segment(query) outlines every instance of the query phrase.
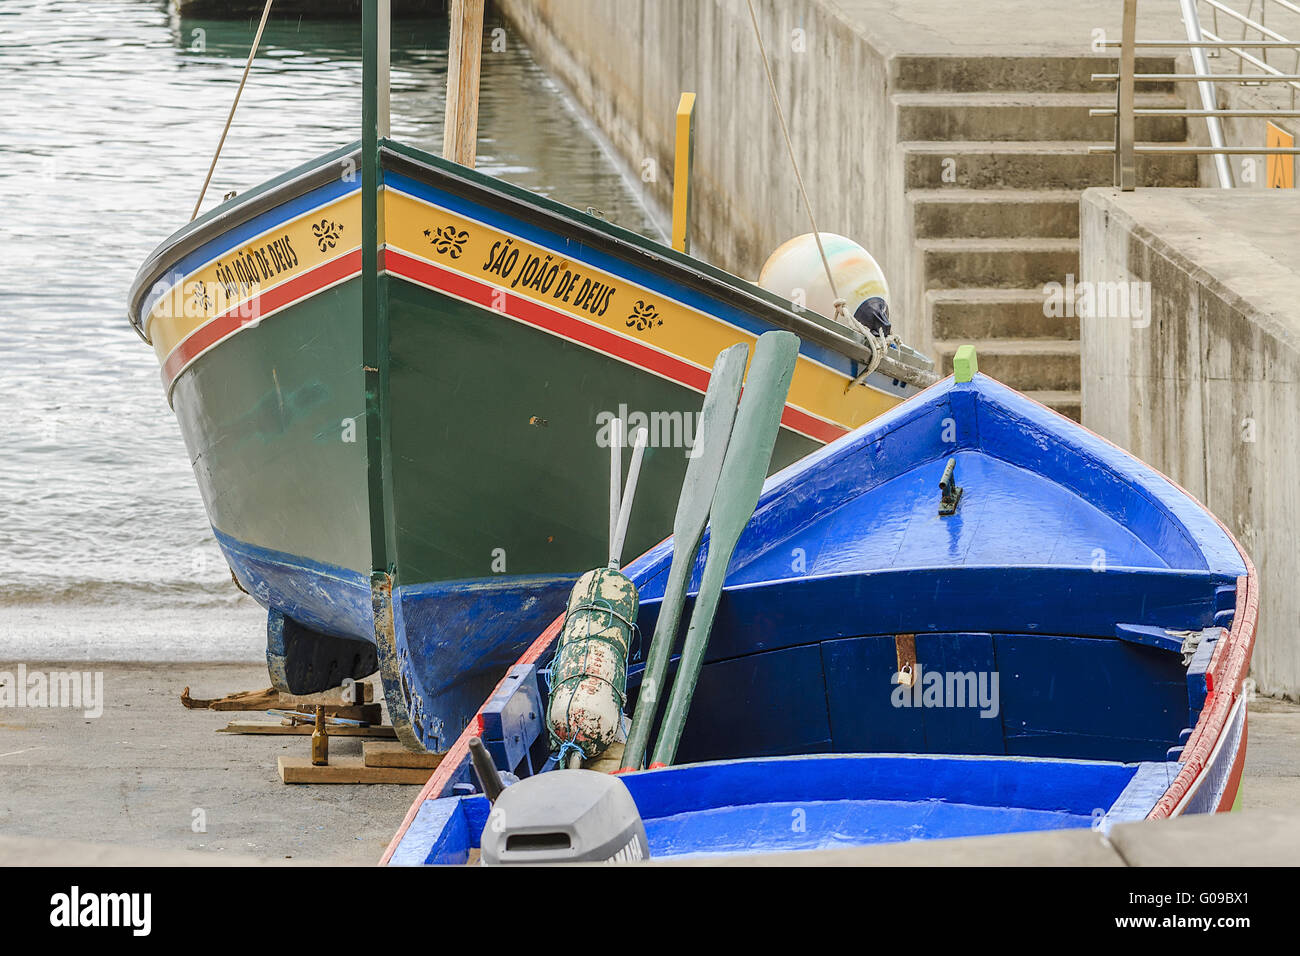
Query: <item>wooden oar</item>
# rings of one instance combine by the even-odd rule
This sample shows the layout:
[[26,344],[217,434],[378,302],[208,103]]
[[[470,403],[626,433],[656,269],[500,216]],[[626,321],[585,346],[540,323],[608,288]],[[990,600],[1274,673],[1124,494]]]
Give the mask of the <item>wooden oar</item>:
[[673,528],[673,555],[658,618],[648,654],[637,703],[622,761],[622,769],[639,769],[646,749],[680,621],[688,584],[707,521],[730,438],[749,349],[743,342],[723,350],[716,359],[705,396],[680,496]]
[[709,548],[699,590],[651,765],[670,765],[674,759],[694,693],[730,561],[741,534],[753,515],[769,466],[798,353],[799,339],[790,332],[774,331],[760,336],[711,507]]

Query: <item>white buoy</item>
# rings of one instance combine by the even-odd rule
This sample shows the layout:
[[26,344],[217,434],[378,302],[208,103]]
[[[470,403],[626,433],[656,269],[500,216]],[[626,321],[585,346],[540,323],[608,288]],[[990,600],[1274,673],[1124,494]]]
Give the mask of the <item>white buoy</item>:
[[[758,283],[764,289],[791,300],[794,304],[830,319],[835,319],[835,294],[828,280],[814,234],[807,233],[786,241],[771,254],[761,270]],[[839,295],[845,300],[846,316],[851,319],[863,304],[872,298],[882,300],[887,311],[890,304],[889,286],[880,265],[863,246],[840,235],[821,232],[822,245]]]

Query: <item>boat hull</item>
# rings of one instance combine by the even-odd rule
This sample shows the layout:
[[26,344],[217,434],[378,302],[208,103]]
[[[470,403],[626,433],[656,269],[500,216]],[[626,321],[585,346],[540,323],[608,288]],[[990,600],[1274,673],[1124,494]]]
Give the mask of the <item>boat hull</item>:
[[[803,317],[764,292],[611,226],[410,150],[391,145],[383,152],[378,289],[381,320],[368,325],[363,313],[361,184],[355,152],[342,150],[218,210],[165,244],[138,277],[131,313],[156,350],[214,530],[239,584],[268,608],[268,665],[277,684],[298,693],[322,689],[379,659],[391,716],[408,747],[445,750],[508,664],[559,609],[575,574],[606,559],[610,420],[647,428],[650,440],[627,544],[641,551],[667,534],[691,447],[700,397],[715,352],[785,323],[804,331],[805,343],[773,466],[788,464],[917,391],[917,385],[877,374],[849,389],[869,350],[828,323]],[[339,655],[308,653],[312,633]]]
[[[1122,823],[1231,809],[1239,793],[1247,739],[1246,680],[1257,623],[1258,579],[1248,557],[1220,522],[1175,484],[1083,428],[978,374],[971,383],[943,383],[770,479],[733,559],[675,767],[638,771],[625,777],[650,834],[652,855],[667,857],[823,848],[825,837],[845,845]],[[499,767],[525,776],[550,770],[546,729],[523,715],[543,711],[547,689],[540,679],[564,622],[557,617],[499,683],[417,799],[384,858],[391,863],[457,863],[476,846],[481,807],[468,757],[468,738],[480,736]],[[626,567],[642,598],[639,625],[648,632],[656,619],[673,543],[670,539]],[[761,821],[824,804],[824,826],[769,839]],[[950,461],[964,493],[955,515],[939,514],[938,477]],[[634,653],[628,677],[628,709],[636,707],[642,666]],[[905,654],[916,684],[908,690],[899,677]]]

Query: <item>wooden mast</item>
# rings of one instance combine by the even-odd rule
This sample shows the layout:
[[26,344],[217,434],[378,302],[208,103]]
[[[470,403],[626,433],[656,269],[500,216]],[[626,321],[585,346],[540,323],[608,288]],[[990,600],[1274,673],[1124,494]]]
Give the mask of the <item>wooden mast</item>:
[[467,167],[475,166],[478,119],[478,104],[484,5],[484,0],[449,0],[450,36],[448,56],[448,70],[443,157]]
[[381,198],[382,182],[379,139],[388,131],[387,99],[389,0],[364,0],[362,11],[363,53],[363,92],[361,149],[362,237],[362,284],[363,355],[366,419],[367,488],[370,522],[371,566],[374,573],[388,573],[394,552],[391,530],[391,504],[390,500],[386,409],[388,388],[388,326],[386,302],[380,288],[380,249],[384,240]]

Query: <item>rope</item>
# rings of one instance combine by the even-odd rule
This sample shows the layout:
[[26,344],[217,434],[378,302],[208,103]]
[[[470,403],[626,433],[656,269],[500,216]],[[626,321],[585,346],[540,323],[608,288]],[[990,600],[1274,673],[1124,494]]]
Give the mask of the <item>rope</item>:
[[240,82],[224,126],[220,139],[204,180],[203,186],[191,216],[191,222],[197,217],[232,122],[238,104],[257,51],[274,0],[266,0],[266,2]]
[[772,101],[788,151],[796,179],[807,213],[818,250],[834,300],[835,318],[843,324],[848,324],[844,320],[846,316],[846,302],[839,295],[821,239],[809,197],[800,171],[791,139],[775,85],[773,75],[761,34],[752,0],[747,0],[751,20],[767,79]]

